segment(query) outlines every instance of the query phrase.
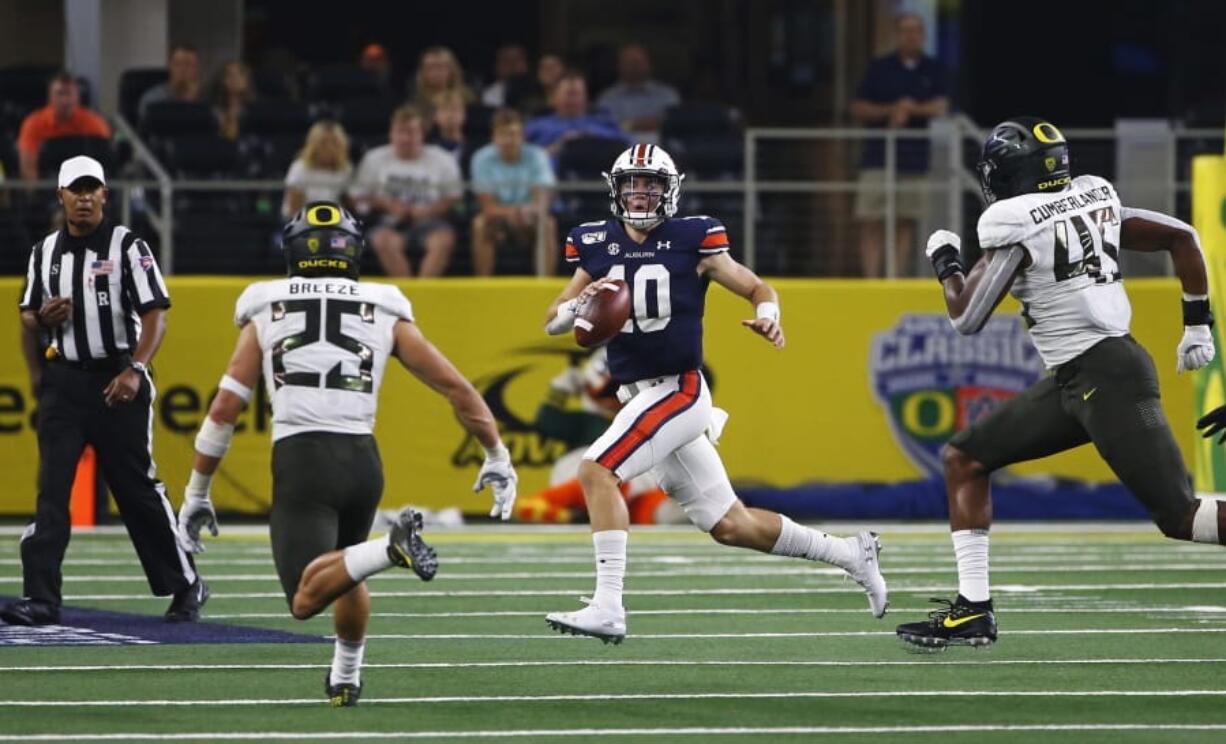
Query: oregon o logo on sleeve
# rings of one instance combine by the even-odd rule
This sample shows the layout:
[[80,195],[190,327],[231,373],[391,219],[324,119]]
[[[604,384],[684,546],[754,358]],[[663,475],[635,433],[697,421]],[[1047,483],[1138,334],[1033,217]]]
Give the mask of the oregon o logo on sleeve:
[[954,330],[946,316],[939,314],[908,314],[901,317],[894,328],[873,335],[870,360],[870,374],[875,398],[884,408],[896,440],[911,461],[926,475],[941,474],[940,449],[952,436],[1036,382],[1043,371],[1042,361],[1017,317],[993,317],[978,334],[963,337]]

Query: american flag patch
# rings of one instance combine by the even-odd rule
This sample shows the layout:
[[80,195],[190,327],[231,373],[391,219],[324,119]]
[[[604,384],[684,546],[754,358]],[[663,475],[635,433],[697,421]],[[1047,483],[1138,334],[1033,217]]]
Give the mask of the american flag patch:
[[347,242],[345,236],[335,236],[330,239],[330,247],[338,249],[346,247]]
[[154,261],[153,256],[147,256],[143,255],[139,257],[139,264],[142,270],[147,271],[152,268]]
[[96,260],[91,263],[91,273],[94,275],[106,275],[112,273],[114,269],[114,263],[110,260]]

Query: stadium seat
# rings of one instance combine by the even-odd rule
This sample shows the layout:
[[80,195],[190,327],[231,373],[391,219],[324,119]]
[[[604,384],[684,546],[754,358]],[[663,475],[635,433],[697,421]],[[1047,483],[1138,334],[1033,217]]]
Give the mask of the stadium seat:
[[463,131],[466,141],[483,144],[490,142],[492,136],[491,121],[495,110],[491,107],[480,104],[469,104],[466,109]]
[[681,104],[667,109],[662,123],[661,140],[665,147],[676,148],[693,139],[735,136],[739,134],[739,116],[735,110],[723,104],[703,102]]
[[85,155],[100,161],[105,173],[114,173],[116,160],[114,149],[108,139],[99,137],[74,137],[52,138],[44,141],[39,151],[38,170],[40,177],[54,179],[62,162],[72,157]]
[[304,138],[311,121],[307,107],[303,104],[290,101],[275,101],[257,100],[249,103],[243,113],[240,126],[240,131],[244,137],[249,136],[265,137],[291,134]]
[[197,134],[175,138],[169,143],[167,164],[175,177],[187,179],[232,177],[237,175],[239,160],[239,149],[235,143],[216,134]]
[[275,180],[283,179],[287,173],[290,166],[305,143],[305,132],[292,134],[284,134],[263,138],[258,142],[259,151],[253,153],[259,160],[259,177]]
[[384,98],[375,97],[348,101],[340,108],[339,121],[351,138],[386,137],[389,129],[391,116],[395,106],[394,102]]
[[257,95],[261,99],[285,100],[293,97],[290,87],[285,76],[278,72],[270,70],[255,70],[252,74],[252,79]]
[[335,66],[322,68],[313,72],[308,78],[307,97],[309,101],[316,103],[342,104],[353,100],[376,98],[382,96],[382,91],[375,77],[362,69],[352,66]]
[[587,181],[600,178],[601,171],[608,171],[615,159],[628,147],[622,140],[591,137],[584,137],[565,142],[559,154],[557,171],[560,179]]
[[134,68],[126,70],[120,77],[119,86],[119,108],[122,115],[127,121],[135,126],[139,123],[139,102],[144,93],[154,86],[164,83],[169,78],[166,68],[158,68]]
[[57,73],[57,68],[44,66],[16,66],[0,69],[0,101],[6,106],[11,106],[22,109],[26,113],[47,103],[47,83]]
[[210,134],[217,134],[218,124],[215,114],[206,103],[168,101],[151,104],[148,108],[142,124],[142,132],[150,138],[159,139]]
[[744,144],[741,139],[729,137],[695,139],[674,150],[678,167],[692,178],[711,179],[732,179],[742,177],[744,164]]

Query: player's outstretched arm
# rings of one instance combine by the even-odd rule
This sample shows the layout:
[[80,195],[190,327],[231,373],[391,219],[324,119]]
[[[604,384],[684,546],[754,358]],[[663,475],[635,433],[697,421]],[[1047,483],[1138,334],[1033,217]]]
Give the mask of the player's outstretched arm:
[[752,320],[743,320],[742,325],[768,340],[777,348],[784,348],[785,340],[780,321],[780,311],[777,292],[750,269],[736,261],[725,251],[708,256],[700,261],[698,268],[700,274],[750,302],[755,308],[756,319]]
[[1177,349],[1177,371],[1194,370],[1208,365],[1216,355],[1212,333],[1213,316],[1210,309],[1207,271],[1197,232],[1194,227],[1164,214],[1142,209],[1123,207],[1121,215],[1121,244],[1124,249],[1145,252],[1165,251],[1170,253],[1175,272],[1181,282],[1185,333]]
[[[573,327],[577,306],[586,297],[585,293],[593,284],[591,275],[581,268],[577,268],[571,280],[550,306],[547,312],[545,320],[545,330],[550,335],[560,335],[569,332]],[[594,287],[591,292],[595,291]]]
[[213,536],[218,536],[218,526],[210,495],[211,480],[232,439],[235,421],[251,397],[253,389],[259,379],[262,356],[254,324],[248,322],[242,330],[226,371],[221,380],[218,393],[215,397],[196,437],[193,469],[186,487],[184,500],[178,515],[178,540],[185,551],[196,553],[205,550],[200,535],[202,528],[207,526]]
[[484,400],[473,386],[455,367],[421,332],[415,323],[400,319],[393,329],[396,356],[406,369],[430,388],[447,399],[463,427],[477,439],[486,450],[486,459],[478,475],[473,491],[478,491],[488,484],[493,488],[494,504],[490,516],[500,516],[505,520],[510,519],[516,495],[517,476],[511,462],[510,453],[501,441],[494,417]]
[[1020,270],[1025,266],[1028,259],[1025,249],[1019,245],[988,249],[968,274],[960,259],[960,236],[948,230],[938,230],[931,235],[927,243],[926,253],[942,286],[948,314],[955,330],[964,335],[976,334],[986,323],[991,314],[1003,299]]

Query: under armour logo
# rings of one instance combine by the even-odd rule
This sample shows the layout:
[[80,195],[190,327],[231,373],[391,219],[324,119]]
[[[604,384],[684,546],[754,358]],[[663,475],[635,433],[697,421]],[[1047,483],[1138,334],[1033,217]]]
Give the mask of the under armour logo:
[[671,240],[667,241],[657,241],[657,250],[667,250],[671,249]]

